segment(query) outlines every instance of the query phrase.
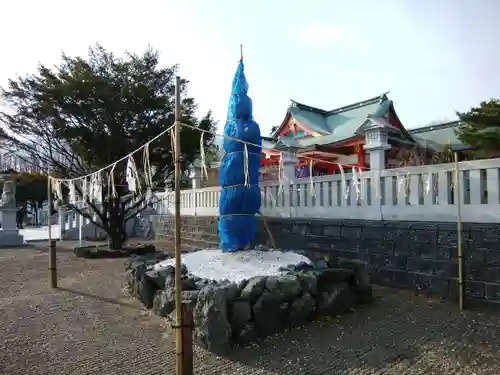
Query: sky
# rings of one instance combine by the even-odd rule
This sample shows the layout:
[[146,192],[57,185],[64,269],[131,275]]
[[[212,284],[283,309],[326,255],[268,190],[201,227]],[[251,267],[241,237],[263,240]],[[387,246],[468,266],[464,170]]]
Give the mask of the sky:
[[279,125],[285,116],[290,99],[327,110],[367,99],[388,91],[404,127],[413,128],[435,121],[455,119],[455,111],[464,111],[484,100],[500,96],[500,1],[496,0],[311,0],[305,1],[265,0],[88,0],[81,2],[54,0],[18,0],[0,2],[0,27],[2,59],[0,63],[0,86],[10,78],[34,72],[38,62],[48,65],[57,64],[62,51],[70,55],[85,55],[89,46],[98,42],[115,53],[140,52],[150,46],[160,51],[162,65],[180,64],[180,75],[190,81],[190,93],[199,104],[200,114],[212,110],[221,130],[225,120],[232,80],[243,44],[245,66],[254,105],[254,115],[264,134],[268,134],[272,126]]

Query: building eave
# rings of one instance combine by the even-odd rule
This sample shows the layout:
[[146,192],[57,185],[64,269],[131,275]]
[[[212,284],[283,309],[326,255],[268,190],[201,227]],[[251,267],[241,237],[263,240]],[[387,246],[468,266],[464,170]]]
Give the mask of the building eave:
[[439,124],[428,125],[426,126],[415,128],[407,130],[407,132],[411,135],[415,134],[426,133],[432,131],[445,129],[450,128],[454,128],[463,125],[462,121],[456,120],[454,121],[446,122]]
[[285,116],[282,122],[281,123],[271,135],[270,137],[274,139],[276,139],[279,135],[283,128],[288,122],[290,118],[292,115],[290,112],[289,108],[288,108]]
[[325,116],[329,116],[345,112],[351,110],[374,104],[378,102],[382,102],[383,100],[387,100],[387,96],[388,92],[387,92],[380,95],[355,103],[345,106],[334,109],[329,111],[325,113]]

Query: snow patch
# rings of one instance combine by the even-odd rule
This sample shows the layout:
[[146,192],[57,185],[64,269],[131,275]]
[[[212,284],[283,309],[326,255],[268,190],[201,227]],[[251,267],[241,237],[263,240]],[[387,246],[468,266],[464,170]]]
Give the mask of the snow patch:
[[[218,249],[208,249],[184,254],[182,254],[181,261],[187,268],[190,273],[201,278],[220,281],[226,279],[232,282],[237,282],[257,276],[273,276],[281,274],[280,268],[305,262],[306,264],[312,264],[308,257],[292,252],[248,250],[231,253],[225,253]],[[158,263],[154,267],[155,271],[175,264],[175,259],[168,259]]]

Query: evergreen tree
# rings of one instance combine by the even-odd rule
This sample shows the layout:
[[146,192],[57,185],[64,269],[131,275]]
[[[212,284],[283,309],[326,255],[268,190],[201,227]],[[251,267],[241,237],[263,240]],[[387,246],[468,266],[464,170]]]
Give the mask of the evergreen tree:
[[457,131],[457,135],[462,142],[473,147],[475,156],[486,157],[498,156],[500,153],[500,100],[496,99],[481,102],[477,107],[472,108],[467,112],[457,114],[463,124]]
[[[27,159],[37,159],[56,177],[68,179],[86,175],[111,164],[149,141],[174,123],[175,91],[175,78],[178,70],[178,66],[162,67],[159,63],[159,52],[149,49],[140,55],[128,53],[120,58],[98,45],[90,48],[87,58],[63,55],[60,64],[55,67],[39,65],[36,73],[9,80],[7,87],[0,91],[0,97],[9,108],[8,112],[0,113],[0,121],[3,125],[1,137],[14,150],[25,155]],[[86,200],[89,211],[69,204],[70,208],[77,211],[108,234],[111,248],[120,248],[126,239],[125,222],[134,219],[145,199],[145,194],[133,197],[129,194],[125,179],[126,161],[115,166],[113,173],[117,196],[108,196],[109,169],[103,174],[102,205]],[[154,170],[153,180],[155,189],[171,182],[174,171],[171,137],[167,134],[151,144],[149,148],[150,163]],[[216,128],[210,112],[200,119],[194,115],[197,107],[194,99],[187,96],[187,81],[183,80],[181,86],[182,106],[182,122],[208,130]],[[181,133],[181,165],[185,171],[199,154],[200,135],[198,131],[183,127]],[[143,170],[142,153],[134,157],[138,171],[142,176]],[[209,153],[213,145],[213,137],[206,133],[204,140],[206,149]],[[94,212],[98,219],[94,221]]]

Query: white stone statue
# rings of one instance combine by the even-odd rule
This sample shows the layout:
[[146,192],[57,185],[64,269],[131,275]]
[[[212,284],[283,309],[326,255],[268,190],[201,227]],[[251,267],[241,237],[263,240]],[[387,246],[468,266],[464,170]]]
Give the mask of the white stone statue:
[[14,180],[4,178],[3,189],[3,190],[0,201],[0,209],[15,209],[16,207],[16,201],[15,197],[16,185]]

